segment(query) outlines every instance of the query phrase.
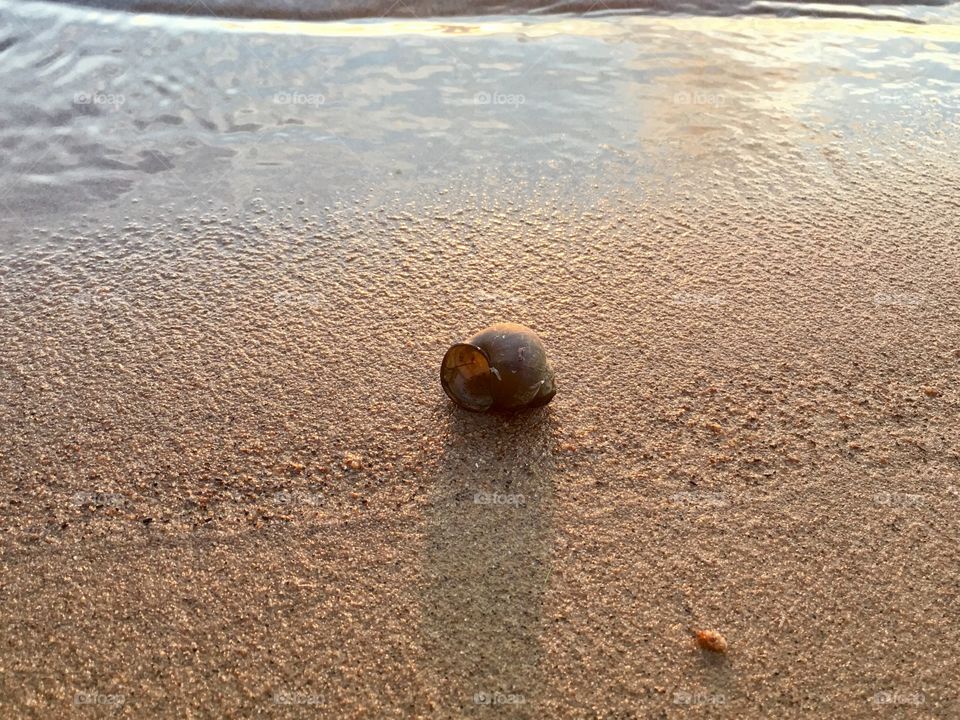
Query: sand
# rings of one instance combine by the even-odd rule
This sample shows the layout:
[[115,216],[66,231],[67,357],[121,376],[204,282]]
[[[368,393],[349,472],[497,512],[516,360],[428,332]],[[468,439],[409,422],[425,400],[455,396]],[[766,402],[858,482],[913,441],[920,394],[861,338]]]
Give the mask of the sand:
[[[103,236],[97,244],[61,237],[61,251],[34,249],[6,262],[1,377],[3,715],[47,718],[108,712],[119,717],[678,717],[694,711],[721,717],[866,716],[949,717],[957,715],[958,372],[956,209],[910,216],[916,194],[860,169],[862,185],[892,189],[882,204],[859,190],[817,210],[816,223],[775,214],[725,215],[721,186],[692,231],[689,213],[664,201],[574,213],[540,198],[540,211],[483,199],[453,222],[449,202],[395,215],[344,207],[292,229],[269,219],[240,229],[210,215]],[[559,394],[545,410],[511,416],[473,415],[454,408],[438,386],[438,364],[447,345],[503,317],[538,329],[557,371]],[[714,629],[729,642],[725,655],[698,649],[693,632]],[[480,252],[449,243],[451,221],[480,245]],[[855,216],[866,222],[860,241],[845,232]],[[343,238],[352,233],[373,249],[362,253]]]

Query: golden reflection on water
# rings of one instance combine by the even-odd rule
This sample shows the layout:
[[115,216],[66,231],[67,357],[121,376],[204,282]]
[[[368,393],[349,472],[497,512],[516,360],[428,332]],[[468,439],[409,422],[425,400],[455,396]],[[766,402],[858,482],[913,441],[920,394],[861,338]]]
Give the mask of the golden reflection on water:
[[[249,185],[285,166],[305,167],[304,152],[316,167],[310,186],[336,189],[366,175],[391,178],[391,187],[428,174],[436,182],[474,172],[492,186],[505,176],[580,190],[586,179],[651,197],[673,197],[687,178],[694,185],[715,181],[702,168],[720,176],[763,177],[776,173],[777,187],[788,187],[784,167],[806,184],[811,177],[835,179],[835,144],[889,157],[888,147],[900,144],[904,126],[937,140],[954,125],[960,90],[955,80],[960,27],[850,18],[550,16],[362,20],[315,22],[113,13],[56,7],[62,24],[82,16],[82,70],[61,73],[69,88],[47,98],[45,112],[54,119],[75,95],[100,89],[138,100],[115,112],[93,113],[72,103],[74,146],[95,148],[81,184],[72,158],[51,162],[43,181],[53,177],[83,198],[104,173],[99,157],[113,153],[127,160],[108,192],[121,193],[158,167],[148,161],[160,135],[141,130],[156,123],[173,136],[203,137],[211,171]],[[170,143],[156,183],[190,188],[185,163],[200,152]],[[29,174],[36,152],[50,144],[31,111],[20,112],[21,137],[36,137],[36,146],[26,143],[18,167]],[[60,26],[51,23],[50,36],[19,44],[20,59],[8,75],[26,77],[44,43],[55,42]],[[139,58],[135,71],[118,74],[117,37]],[[492,102],[493,97],[520,98],[517,102]],[[298,93],[309,102],[291,102]]]
[[275,20],[245,20],[140,14],[133,17],[132,23],[139,26],[168,25],[172,23],[186,23],[193,27],[207,25],[231,32],[263,34],[286,34],[325,37],[388,37],[406,35],[434,36],[466,36],[475,37],[510,34],[534,38],[567,35],[590,37],[606,37],[628,34],[632,28],[655,26],[694,32],[743,32],[746,27],[766,36],[790,34],[838,34],[882,38],[906,36],[933,40],[960,41],[960,26],[937,24],[915,24],[862,18],[785,18],[752,16],[714,17],[610,16],[603,18],[568,17],[546,20],[532,17],[470,21],[384,19],[326,22]]

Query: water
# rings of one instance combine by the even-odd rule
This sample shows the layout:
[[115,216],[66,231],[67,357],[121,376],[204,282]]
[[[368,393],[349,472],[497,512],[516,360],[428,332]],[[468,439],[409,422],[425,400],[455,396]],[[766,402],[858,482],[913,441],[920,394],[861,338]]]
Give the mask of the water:
[[677,178],[700,182],[709,177],[744,186],[796,188],[815,174],[828,185],[837,180],[839,159],[882,158],[895,146],[926,154],[956,141],[960,85],[958,6],[861,6],[846,19],[847,6],[802,6],[830,17],[776,17],[753,5],[734,16],[644,15],[593,17],[559,15],[309,23],[106,13],[70,5],[0,3],[0,48],[3,102],[0,108],[0,201],[9,243],[29,241],[23,224],[59,225],[85,213],[118,222],[161,206],[173,210],[209,204],[238,218],[268,211],[292,216],[300,199],[313,210],[343,198],[377,208],[389,197],[414,199],[442,191],[523,194],[536,187],[588,208],[617,191],[644,197],[677,191]]
[[946,0],[932,0],[928,2],[902,3],[892,0],[874,3],[864,2],[856,3],[761,0],[560,0],[553,2],[542,0],[413,0],[406,2],[383,0],[213,0],[198,3],[187,0],[81,0],[68,3],[140,12],[203,15],[222,17],[248,17],[293,20],[321,20],[388,17],[415,18],[493,15],[549,14],[564,13],[591,14],[638,13],[713,15],[754,15],[836,17],[864,17],[870,19],[896,19],[912,21],[943,16],[942,8],[951,4]]

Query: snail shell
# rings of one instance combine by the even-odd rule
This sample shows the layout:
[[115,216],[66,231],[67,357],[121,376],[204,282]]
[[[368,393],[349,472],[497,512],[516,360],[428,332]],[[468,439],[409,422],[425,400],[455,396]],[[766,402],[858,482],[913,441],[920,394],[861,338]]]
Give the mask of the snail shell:
[[446,352],[441,365],[441,385],[448,396],[460,406],[472,411],[505,410],[543,406],[551,401],[556,391],[553,371],[547,359],[545,349],[539,337],[530,329],[522,325],[511,323],[501,323],[490,326],[465,342],[455,344]]

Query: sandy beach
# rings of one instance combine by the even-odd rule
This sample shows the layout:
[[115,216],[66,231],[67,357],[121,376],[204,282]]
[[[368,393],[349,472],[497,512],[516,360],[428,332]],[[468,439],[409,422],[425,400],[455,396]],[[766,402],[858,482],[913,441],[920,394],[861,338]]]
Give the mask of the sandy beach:
[[[883,125],[824,126],[828,97],[786,91],[797,80],[778,67],[751,75],[741,65],[708,92],[728,100],[693,118],[689,105],[634,81],[597,79],[598,138],[636,121],[657,139],[657,154],[605,165],[608,149],[568,177],[562,154],[538,159],[532,177],[511,175],[505,113],[483,120],[503,156],[448,156],[458,169],[412,177],[397,148],[347,191],[332,195],[295,177],[247,187],[230,176],[156,199],[151,183],[202,172],[180,156],[167,171],[117,183],[81,218],[77,187],[44,195],[48,213],[7,214],[0,256],[0,714],[4,717],[644,718],[957,717],[960,469],[960,204],[956,117],[943,106],[921,127],[890,110]],[[540,333],[557,373],[558,395],[542,410],[506,415],[466,414],[444,396],[437,375],[446,347],[501,319],[522,322]],[[240,146],[228,162],[262,173],[291,172],[267,163],[269,138],[256,156]],[[305,174],[315,179],[333,145],[303,143]],[[709,628],[724,635],[727,653],[698,649],[693,633]],[[637,23],[637,42],[669,32],[715,32]],[[783,103],[768,109],[750,87],[762,78]],[[394,96],[402,122],[436,123]],[[343,101],[362,104],[367,71],[354,68],[357,93]],[[569,124],[575,146],[578,99],[567,116],[543,121]],[[19,186],[2,197],[9,211],[30,190]],[[556,34],[556,53],[569,65],[567,34]],[[455,50],[468,66],[486,45]],[[395,80],[416,85],[419,70],[411,64]],[[357,114],[357,138],[378,120]],[[704,50],[703,66],[719,64],[724,53]],[[375,164],[359,139],[350,150]]]

